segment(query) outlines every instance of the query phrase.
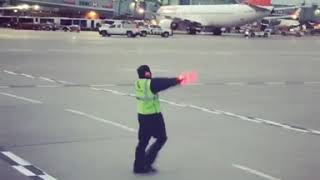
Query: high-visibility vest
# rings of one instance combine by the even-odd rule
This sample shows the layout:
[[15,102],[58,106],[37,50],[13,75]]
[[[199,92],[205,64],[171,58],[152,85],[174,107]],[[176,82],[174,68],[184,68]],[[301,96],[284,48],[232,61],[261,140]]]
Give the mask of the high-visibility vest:
[[160,113],[160,103],[158,95],[153,93],[150,88],[151,80],[149,79],[140,79],[135,82],[136,97],[138,101],[137,106],[137,110],[139,114],[143,114],[146,115],[151,114]]

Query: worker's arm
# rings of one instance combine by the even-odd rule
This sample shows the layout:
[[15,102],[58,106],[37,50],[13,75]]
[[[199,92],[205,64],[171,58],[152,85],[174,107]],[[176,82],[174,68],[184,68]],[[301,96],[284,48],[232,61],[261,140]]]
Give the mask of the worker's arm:
[[180,84],[181,80],[178,78],[152,78],[151,81],[150,87],[152,92],[155,94],[156,94],[161,91],[165,90],[169,88],[177,85]]

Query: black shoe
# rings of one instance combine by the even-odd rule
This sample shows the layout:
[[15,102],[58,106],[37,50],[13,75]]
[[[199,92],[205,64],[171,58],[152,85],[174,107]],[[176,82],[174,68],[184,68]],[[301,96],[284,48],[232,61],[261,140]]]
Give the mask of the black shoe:
[[134,172],[136,174],[152,174],[157,172],[157,170],[155,168],[151,167],[147,167],[143,169],[134,169],[133,173]]
[[142,170],[134,170],[133,172],[136,174],[145,174],[149,173],[149,171],[145,169],[140,169]]
[[145,169],[150,173],[157,173],[158,171],[158,170],[151,166],[147,166]]

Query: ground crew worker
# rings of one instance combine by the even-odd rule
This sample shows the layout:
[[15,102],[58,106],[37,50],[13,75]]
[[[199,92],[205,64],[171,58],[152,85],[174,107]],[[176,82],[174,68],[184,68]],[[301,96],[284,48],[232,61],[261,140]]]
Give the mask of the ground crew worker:
[[[156,158],[158,153],[167,140],[166,130],[164,120],[160,108],[160,103],[158,95],[159,92],[179,84],[184,80],[181,78],[152,78],[152,74],[150,68],[146,65],[141,65],[137,70],[139,78],[135,83],[135,87],[138,104],[138,119],[139,123],[138,142],[135,153],[134,170],[133,168],[134,173],[142,173],[157,172],[152,166]],[[150,147],[146,152],[149,141],[153,136],[156,140]]]

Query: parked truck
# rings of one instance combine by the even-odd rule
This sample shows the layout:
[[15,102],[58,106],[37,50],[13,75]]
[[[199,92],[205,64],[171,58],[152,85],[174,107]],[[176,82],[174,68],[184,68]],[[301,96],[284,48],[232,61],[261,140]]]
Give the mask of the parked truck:
[[99,34],[104,37],[109,37],[112,35],[125,35],[130,38],[134,38],[139,35],[141,35],[139,28],[137,28],[136,24],[132,23],[115,23],[109,26],[101,26],[99,29]]

